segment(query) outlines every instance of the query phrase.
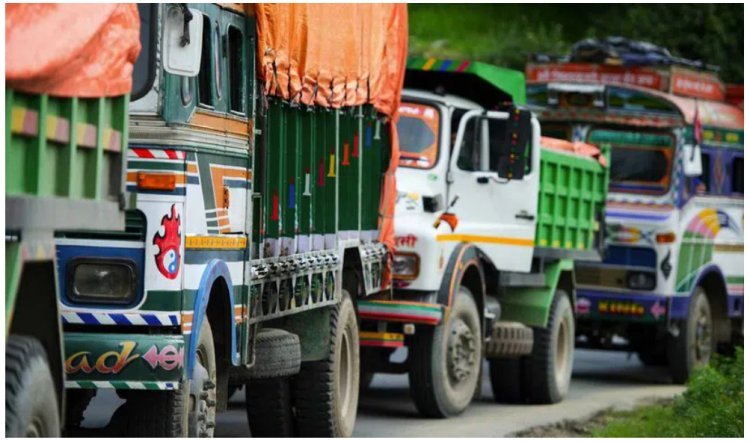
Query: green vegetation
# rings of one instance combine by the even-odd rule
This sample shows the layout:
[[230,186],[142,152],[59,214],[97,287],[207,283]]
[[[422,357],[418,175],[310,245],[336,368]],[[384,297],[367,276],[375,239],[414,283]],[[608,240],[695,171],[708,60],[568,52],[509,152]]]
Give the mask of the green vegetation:
[[686,392],[671,404],[660,404],[642,407],[630,412],[617,412],[604,428],[592,431],[593,437],[743,437],[744,421],[744,352],[742,348],[737,348],[734,358],[718,358],[710,367],[697,371],[690,380]]
[[429,57],[459,58],[482,61],[514,69],[523,69],[527,53],[567,54],[572,44],[582,38],[615,35],[647,41],[666,47],[675,55],[691,59],[698,59],[721,67],[721,76],[725,81],[739,83],[743,82],[743,4],[494,4],[409,4],[410,54]]

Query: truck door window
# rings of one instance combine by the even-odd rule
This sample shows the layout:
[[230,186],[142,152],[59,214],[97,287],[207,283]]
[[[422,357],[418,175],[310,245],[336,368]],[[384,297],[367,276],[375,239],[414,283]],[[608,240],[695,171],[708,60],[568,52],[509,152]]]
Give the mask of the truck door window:
[[243,59],[243,52],[242,45],[243,39],[241,31],[236,26],[229,26],[227,35],[228,43],[229,82],[229,105],[231,111],[244,114],[244,94]]
[[744,195],[744,157],[735,157],[732,161],[732,193],[737,194]]
[[399,166],[403,166],[424,169],[429,169],[434,166],[438,158],[438,141],[440,125],[440,115],[437,108],[426,105],[411,103],[402,103],[399,109],[399,119],[397,124],[400,152]]
[[482,165],[488,163],[482,161],[481,122],[479,118],[475,117],[468,121],[459,148],[459,156],[457,160],[457,165],[461,170],[470,171],[483,171]]
[[702,172],[700,178],[696,191],[701,194],[706,194],[711,193],[712,189],[711,178],[711,156],[707,153],[701,153]]
[[210,19],[207,15],[203,15],[203,27],[204,31],[202,35],[203,40],[199,76],[198,75],[199,103],[204,105],[213,106],[213,103],[211,87],[211,60],[212,52],[211,23]]

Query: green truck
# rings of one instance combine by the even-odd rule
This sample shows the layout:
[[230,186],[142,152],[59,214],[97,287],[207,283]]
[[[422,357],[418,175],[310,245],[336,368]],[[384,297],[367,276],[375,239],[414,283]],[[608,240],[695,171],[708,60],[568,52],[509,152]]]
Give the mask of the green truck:
[[124,150],[127,145],[128,96],[84,98],[25,93],[6,87],[5,94],[5,188],[6,238],[5,242],[6,398],[6,436],[59,436],[64,397],[63,351],[56,274],[55,233],[65,230],[120,230],[124,228],[123,195]]
[[[409,373],[411,395],[420,413],[430,417],[446,417],[461,413],[479,391],[483,358],[488,358],[494,397],[499,402],[554,403],[565,397],[571,376],[575,333],[574,322],[575,290],[574,261],[600,259],[601,223],[608,179],[607,153],[599,160],[575,152],[580,146],[558,140],[541,139],[537,118],[525,109],[525,81],[522,73],[481,63],[431,59],[409,59],[398,127],[401,156],[397,173],[396,244],[393,299],[360,301],[363,380],[368,381],[374,372]],[[391,360],[394,349],[408,347],[408,360],[398,363]]]
[[[390,292],[386,275],[387,249],[380,237],[380,209],[386,174],[392,156],[389,116],[372,104],[384,79],[361,83],[353,104],[339,103],[337,86],[328,98],[322,76],[314,103],[282,95],[274,84],[283,75],[267,57],[293,50],[264,39],[281,5],[139,4],[142,52],[136,65],[129,114],[126,178],[126,230],[60,234],[57,247],[69,406],[77,413],[68,422],[80,428],[81,415],[99,389],[113,391],[126,402],[113,414],[107,433],[132,436],[214,436],[217,414],[225,410],[231,393],[244,386],[249,423],[252,436],[349,436],[353,430],[358,402],[359,352],[357,300]],[[363,21],[403,14],[405,26],[405,6],[344,6],[345,11]],[[315,6],[305,11],[309,23],[331,18],[329,6]],[[353,36],[366,39],[389,30],[405,43],[405,29],[392,31],[387,27]],[[101,272],[119,275],[117,288],[97,277]],[[371,62],[358,54],[350,54],[359,65]],[[403,66],[405,60],[393,59],[389,66]],[[397,102],[401,85],[389,97]],[[307,41],[312,45],[320,36],[316,34]],[[318,104],[325,97],[334,105]]]

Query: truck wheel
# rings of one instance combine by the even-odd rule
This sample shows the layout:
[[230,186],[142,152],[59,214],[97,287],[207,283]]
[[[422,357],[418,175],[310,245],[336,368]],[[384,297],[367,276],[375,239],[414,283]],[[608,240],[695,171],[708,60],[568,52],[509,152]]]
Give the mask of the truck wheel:
[[210,323],[205,316],[201,326],[198,344],[196,348],[195,362],[193,369],[193,376],[190,386],[191,404],[193,408],[188,415],[188,437],[213,437],[216,422],[217,372],[214,342]]
[[565,291],[557,290],[554,299],[550,312],[548,323],[545,328],[534,328],[534,341],[532,354],[525,358],[522,379],[524,383],[524,389],[530,403],[541,404],[550,404],[559,402],[564,398],[568,390],[572,373],[575,333],[575,323],[570,300]]
[[127,402],[116,410],[110,422],[111,427],[118,430],[121,435],[131,437],[188,437],[188,427],[189,387],[187,383],[183,383],[178,390],[153,391],[141,390],[120,390],[117,394]]
[[201,327],[195,358],[192,381],[181,383],[180,389],[163,391],[145,391],[137,390],[121,391],[120,395],[128,401],[115,413],[124,423],[126,435],[140,437],[212,437],[215,427],[216,399],[216,367],[214,343],[210,323],[205,317]]
[[60,417],[54,384],[44,348],[38,340],[32,337],[17,335],[11,335],[7,341],[5,363],[6,367],[5,432],[6,437],[60,437]]
[[246,409],[249,426],[252,437],[294,437],[294,425],[289,377],[272,378],[253,380],[246,384]]
[[300,368],[301,360],[300,340],[298,335],[280,329],[264,328],[259,331],[255,345],[255,365],[249,369],[248,376],[252,379],[274,378],[288,376],[298,373]]
[[419,412],[424,416],[442,418],[457,415],[467,408],[475,392],[482,362],[482,338],[479,314],[471,292],[462,285],[457,294],[449,315],[440,326],[418,331],[410,348],[410,364],[409,379],[411,396]]
[[667,356],[666,351],[663,349],[654,350],[656,349],[639,349],[637,353],[639,359],[644,366],[661,367],[667,366],[669,362]]
[[490,377],[494,401],[498,403],[517,404],[525,402],[525,397],[522,391],[523,386],[521,372],[522,358],[519,357],[515,358],[497,358],[489,359]]
[[711,310],[705,291],[702,287],[697,287],[691,299],[687,320],[679,326],[679,337],[670,337],[670,344],[668,348],[669,366],[674,383],[681,384],[686,382],[693,370],[707,365],[715,348],[715,343],[713,337]]
[[297,431],[300,436],[309,437],[349,437],[352,433],[356,417],[359,389],[359,346],[357,317],[349,291],[345,287],[342,291],[342,299],[339,305],[330,311],[330,324],[329,355],[325,360],[302,363],[300,371],[293,381]]

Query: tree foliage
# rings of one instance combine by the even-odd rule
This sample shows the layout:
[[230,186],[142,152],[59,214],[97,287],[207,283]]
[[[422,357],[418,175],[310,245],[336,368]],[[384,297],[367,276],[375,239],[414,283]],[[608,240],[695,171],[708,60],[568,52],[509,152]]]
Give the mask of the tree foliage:
[[495,4],[414,4],[409,6],[410,22],[410,52],[415,55],[479,60],[516,69],[523,69],[527,53],[567,54],[573,42],[583,38],[616,35],[647,41],[666,47],[675,55],[691,59],[698,59],[721,68],[720,74],[725,81],[739,83],[743,81],[743,4]]

